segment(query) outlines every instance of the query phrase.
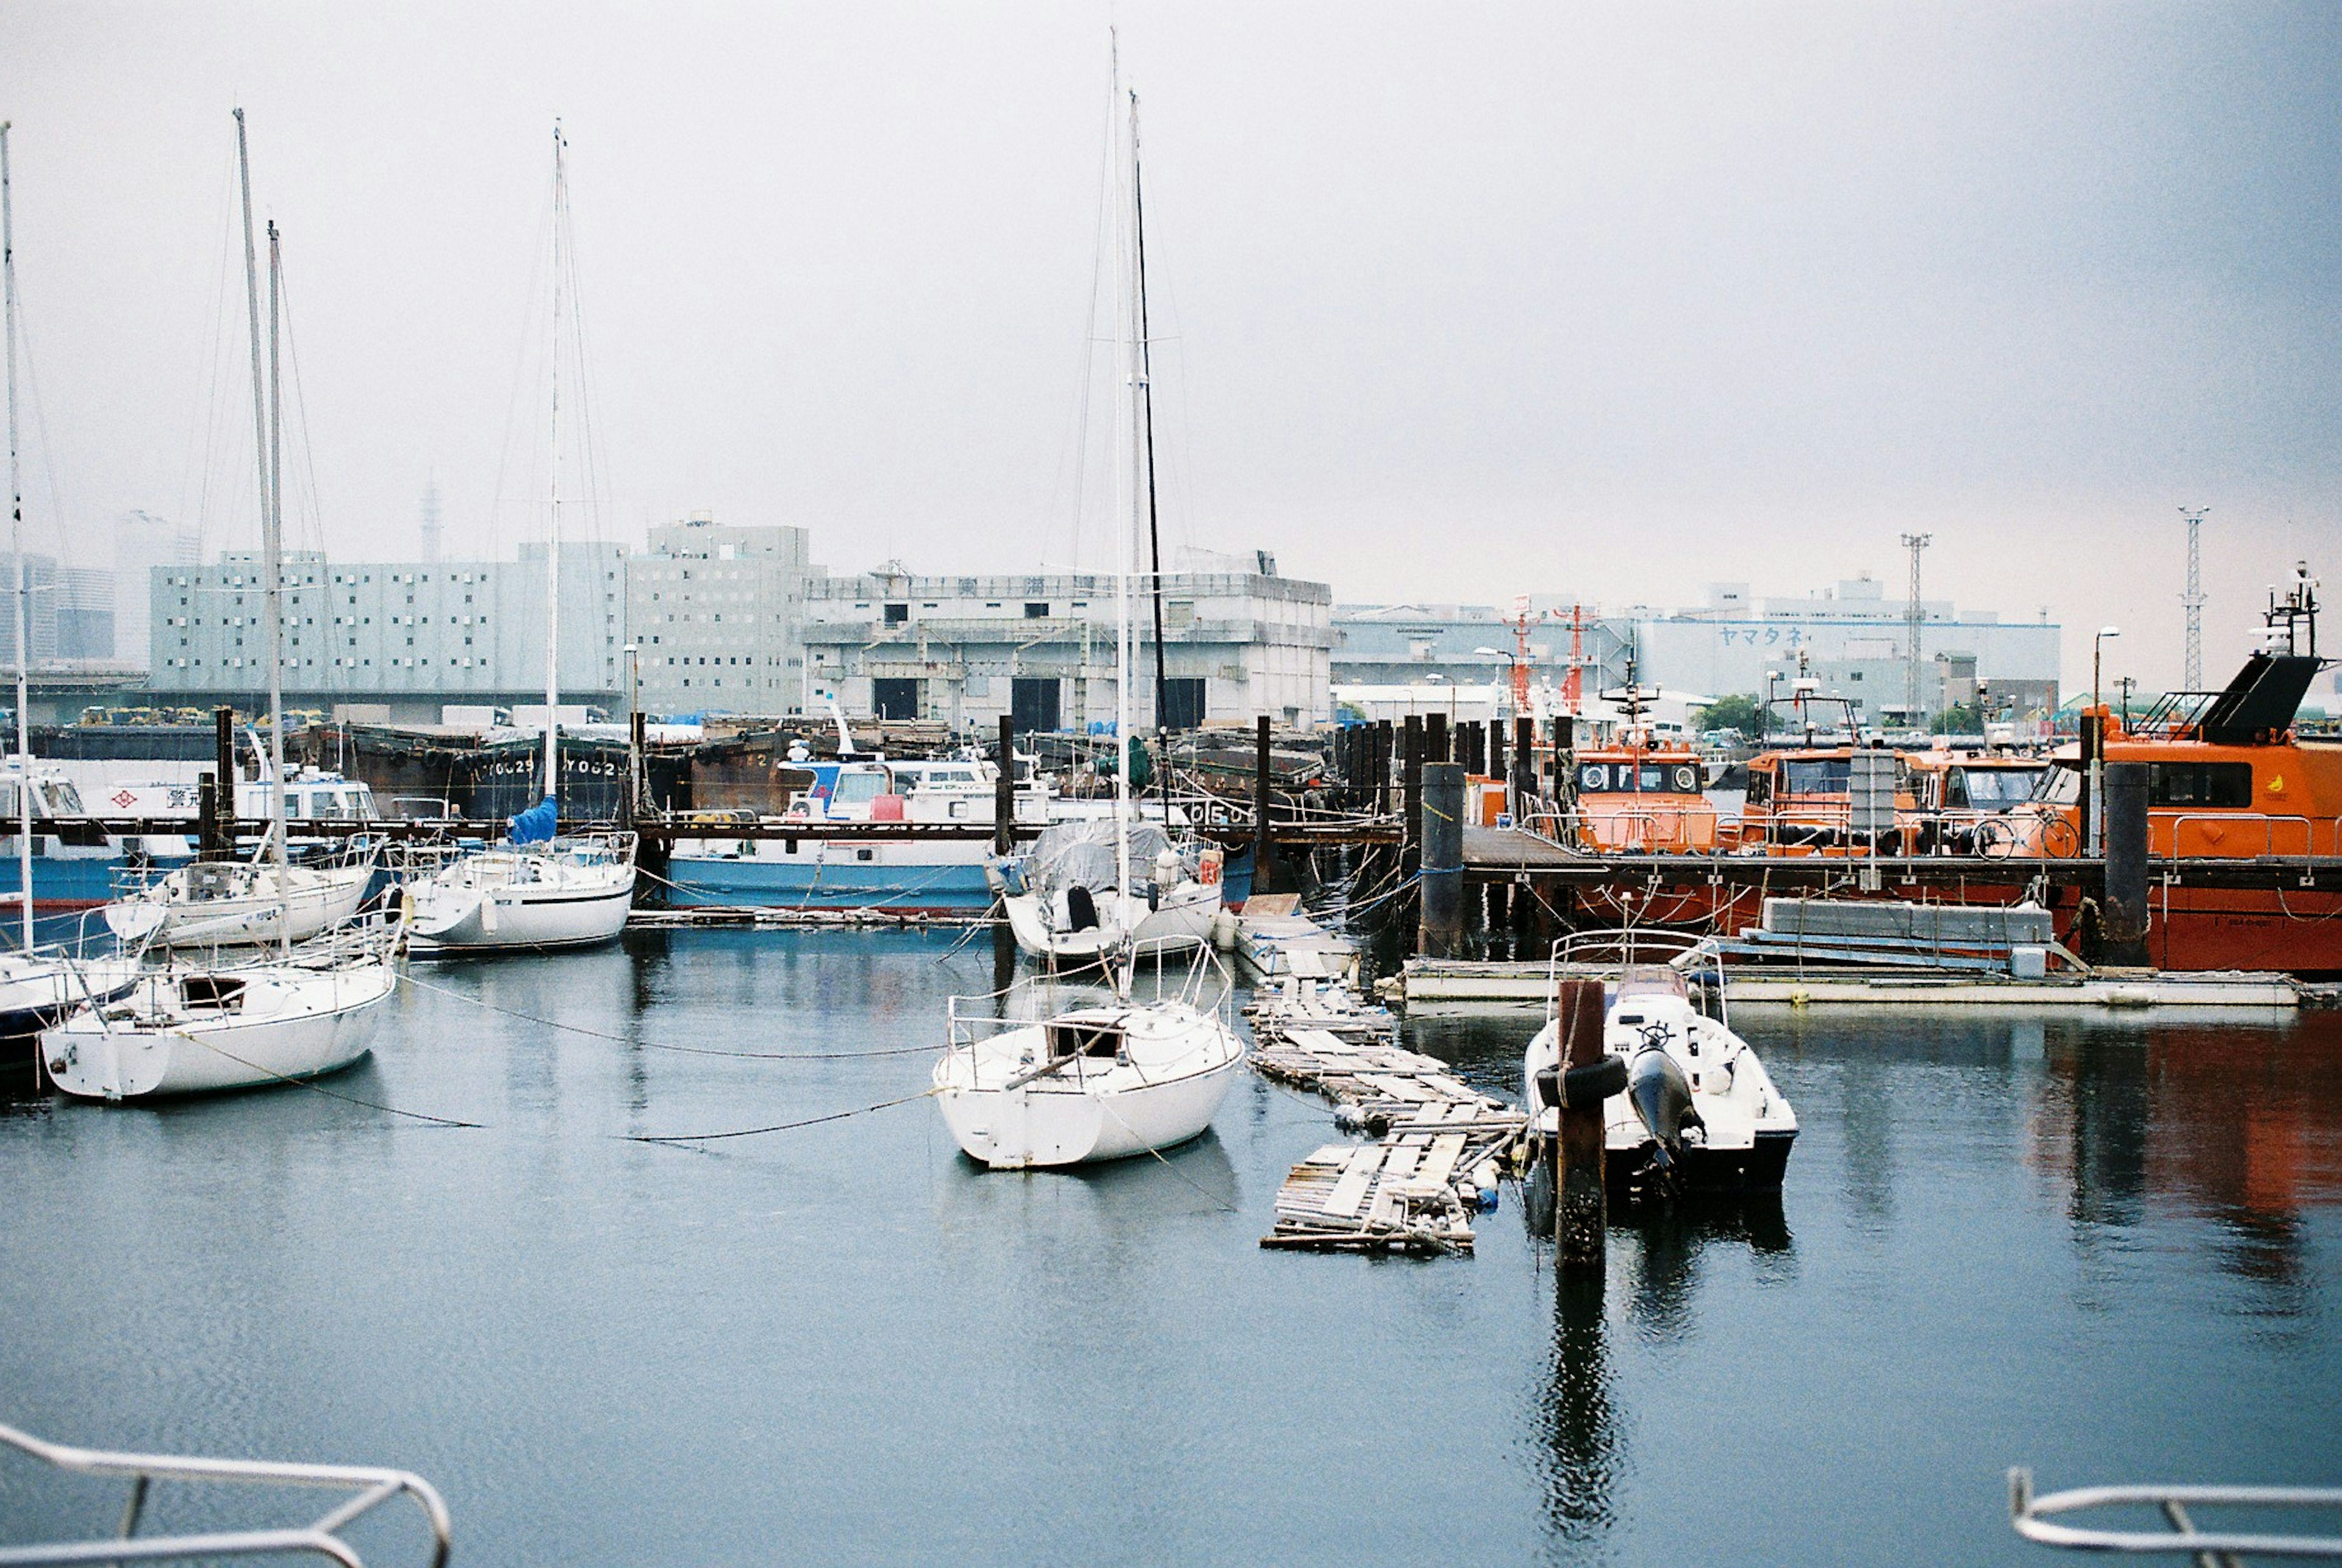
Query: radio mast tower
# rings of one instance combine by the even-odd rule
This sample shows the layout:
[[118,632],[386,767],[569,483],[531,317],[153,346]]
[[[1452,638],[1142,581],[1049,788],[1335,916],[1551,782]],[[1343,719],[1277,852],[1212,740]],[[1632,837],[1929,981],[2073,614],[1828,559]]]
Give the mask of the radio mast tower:
[[2180,508],[2187,524],[2187,564],[2186,588],[2181,599],[2185,611],[2185,636],[2183,689],[2192,692],[2202,690],[2201,613],[2206,599],[2201,588],[2200,564],[2200,526],[2208,507]]
[[1902,534],[1900,542],[1910,553],[1908,599],[1907,608],[1907,673],[1906,714],[1907,724],[1925,730],[1927,722],[1922,702],[1923,663],[1921,646],[1925,616],[1922,597],[1922,552],[1932,542],[1932,534]]

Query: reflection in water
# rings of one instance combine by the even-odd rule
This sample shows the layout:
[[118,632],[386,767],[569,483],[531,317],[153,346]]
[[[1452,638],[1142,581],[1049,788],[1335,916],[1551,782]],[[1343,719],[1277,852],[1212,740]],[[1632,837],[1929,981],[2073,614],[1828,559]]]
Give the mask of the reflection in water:
[[2092,1021],[2054,1023],[2045,1031],[2045,1077],[2029,1131],[2035,1167],[2067,1186],[2067,1213],[2084,1232],[2134,1227],[2157,1212],[2212,1219],[2227,1232],[2229,1243],[2217,1253],[2224,1270],[2269,1290],[2260,1310],[2289,1317],[2307,1306],[2304,1208],[2342,1199],[2342,1029],[2332,1016],[2312,1014],[2286,1029],[2237,1028],[2196,1020],[2131,1026]]
[[1616,1521],[1613,1481],[1619,1464],[1620,1435],[1613,1405],[1605,1311],[1606,1280],[1599,1267],[1560,1271],[1556,1277],[1553,1349],[1540,1423],[1546,1449],[1540,1458],[1546,1508],[1554,1531],[1566,1542],[1583,1542],[1600,1538]]
[[[1616,1522],[1616,1491],[1626,1468],[1622,1416],[1617,1407],[1606,1314],[1608,1271],[1601,1267],[1556,1271],[1554,1344],[1539,1419],[1546,1509],[1553,1529],[1566,1543],[1598,1539]],[[1706,1197],[1663,1205],[1631,1205],[1618,1199],[1610,1203],[1608,1244],[1612,1261],[1623,1260],[1634,1283],[1626,1308],[1627,1318],[1645,1339],[1666,1342],[1687,1336],[1699,1314],[1700,1263],[1712,1247],[1745,1245],[1756,1254],[1785,1261],[1794,1258],[1793,1240],[1778,1194],[1741,1197]],[[1541,1198],[1550,1225],[1550,1183]],[[1536,1223],[1533,1193],[1528,1223]]]
[[1756,1253],[1792,1257],[1792,1240],[1778,1193],[1737,1198],[1701,1197],[1628,1212],[1614,1201],[1611,1219],[1613,1245],[1631,1244],[1637,1281],[1629,1315],[1646,1337],[1665,1341],[1687,1335],[1696,1313],[1696,1290],[1702,1256],[1715,1243],[1742,1243]]

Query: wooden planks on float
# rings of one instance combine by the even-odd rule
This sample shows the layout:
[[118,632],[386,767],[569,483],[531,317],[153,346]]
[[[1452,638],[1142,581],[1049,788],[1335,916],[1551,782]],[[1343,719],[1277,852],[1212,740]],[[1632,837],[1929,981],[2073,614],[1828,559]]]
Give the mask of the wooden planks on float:
[[1253,1064],[1266,1077],[1325,1095],[1336,1106],[1336,1124],[1373,1134],[1374,1143],[1327,1144],[1295,1166],[1276,1196],[1275,1229],[1261,1243],[1269,1248],[1428,1254],[1470,1251],[1474,1241],[1471,1215],[1494,1193],[1498,1159],[1524,1134],[1524,1113],[1466,1085],[1443,1062],[1400,1047],[1391,1016],[1380,1008],[1358,1008],[1339,988],[1295,988],[1256,1006]]

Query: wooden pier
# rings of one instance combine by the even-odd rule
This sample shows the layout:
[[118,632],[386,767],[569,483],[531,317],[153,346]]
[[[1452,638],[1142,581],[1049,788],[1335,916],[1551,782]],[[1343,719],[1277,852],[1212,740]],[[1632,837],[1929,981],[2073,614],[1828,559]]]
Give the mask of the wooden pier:
[[1472,1213],[1496,1188],[1497,1163],[1525,1134],[1524,1114],[1461,1083],[1444,1062],[1401,1048],[1391,1015],[1380,1008],[1360,1008],[1341,988],[1295,985],[1256,1004],[1253,1066],[1267,1078],[1325,1095],[1336,1105],[1336,1123],[1372,1133],[1375,1142],[1323,1146],[1294,1167],[1276,1196],[1275,1228],[1260,1243],[1266,1248],[1428,1255],[1472,1250]]

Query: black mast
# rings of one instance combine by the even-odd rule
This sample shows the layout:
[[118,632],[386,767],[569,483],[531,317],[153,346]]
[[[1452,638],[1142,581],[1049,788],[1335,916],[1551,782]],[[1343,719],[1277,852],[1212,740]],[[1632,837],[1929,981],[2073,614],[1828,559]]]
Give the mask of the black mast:
[[1152,573],[1152,605],[1155,645],[1156,735],[1166,790],[1169,758],[1167,741],[1167,679],[1166,668],[1163,571],[1156,506],[1152,414],[1151,369],[1146,298],[1143,204],[1137,132],[1137,96],[1132,94],[1132,171],[1139,315],[1139,374],[1146,477],[1146,500]]

